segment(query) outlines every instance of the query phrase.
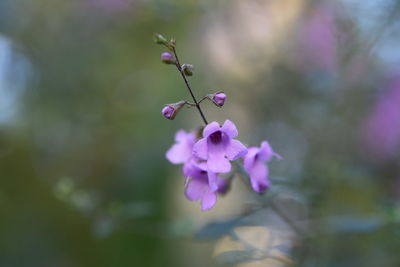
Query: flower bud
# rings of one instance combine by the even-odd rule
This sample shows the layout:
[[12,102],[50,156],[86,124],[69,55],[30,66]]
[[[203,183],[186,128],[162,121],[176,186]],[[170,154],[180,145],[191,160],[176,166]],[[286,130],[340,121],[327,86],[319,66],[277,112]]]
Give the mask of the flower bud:
[[221,92],[214,94],[212,98],[213,103],[219,107],[222,107],[223,106],[225,101],[227,97],[225,93]]
[[189,64],[183,64],[182,66],[182,70],[186,76],[191,76],[193,75],[194,67],[193,65]]
[[167,104],[162,110],[162,113],[164,117],[168,119],[173,120],[178,113],[179,111],[186,103],[185,101],[181,101],[176,103],[171,104]]
[[162,62],[166,63],[167,64],[175,64],[175,60],[173,56],[170,52],[164,52],[161,54],[161,58]]
[[164,45],[168,44],[168,42],[166,38],[160,34],[156,33],[154,33],[153,37],[154,41],[158,44],[162,44]]
[[175,113],[175,109],[171,106],[168,105],[166,106],[162,109],[162,112],[163,116],[167,118],[167,119],[171,119],[172,120],[175,114],[173,113]]

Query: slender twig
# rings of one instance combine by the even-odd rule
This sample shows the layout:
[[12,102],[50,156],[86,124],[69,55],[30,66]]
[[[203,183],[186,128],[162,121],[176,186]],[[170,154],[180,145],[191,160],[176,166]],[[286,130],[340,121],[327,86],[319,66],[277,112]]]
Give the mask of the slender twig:
[[208,96],[204,96],[203,98],[199,100],[198,104],[199,104],[206,99],[208,99]]
[[[190,107],[196,106],[196,104],[188,101],[184,101],[186,102],[184,103]],[[200,102],[199,101],[199,103],[200,103]]]
[[192,97],[196,107],[198,110],[203,120],[206,125],[208,124],[207,119],[206,119],[204,114],[190,86],[185,74],[184,73],[181,66],[175,47],[173,47],[173,52],[175,56],[176,61],[175,65],[180,73],[186,85],[186,86]]

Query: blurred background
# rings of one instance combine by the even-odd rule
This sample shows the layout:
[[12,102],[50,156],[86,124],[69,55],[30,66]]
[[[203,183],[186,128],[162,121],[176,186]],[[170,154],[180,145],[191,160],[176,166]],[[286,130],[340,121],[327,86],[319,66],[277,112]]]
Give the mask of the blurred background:
[[[0,0],[0,266],[319,266],[400,266],[400,80],[400,1],[390,0],[338,1],[272,0],[229,1],[131,0],[40,0],[28,1]],[[224,108],[219,109],[209,103],[203,105],[207,119],[222,122],[228,118],[236,123],[242,143],[257,145],[265,138],[285,160],[270,163],[272,187],[262,196],[250,192],[239,176],[235,177],[228,194],[220,198],[213,211],[201,212],[199,205],[184,198],[184,182],[179,167],[170,165],[165,158],[165,151],[172,145],[177,129],[194,129],[203,123],[195,109],[184,109],[173,122],[166,120],[160,113],[164,104],[190,99],[176,68],[160,63],[160,54],[165,50],[152,41],[154,31],[176,39],[181,62],[195,65],[195,75],[189,79],[197,96],[222,89],[229,97]]]

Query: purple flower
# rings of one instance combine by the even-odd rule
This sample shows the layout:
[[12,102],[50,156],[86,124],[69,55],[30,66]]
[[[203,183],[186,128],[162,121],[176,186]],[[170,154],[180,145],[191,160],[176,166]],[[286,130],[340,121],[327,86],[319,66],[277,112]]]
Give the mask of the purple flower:
[[279,159],[283,159],[280,155],[274,152],[271,147],[267,141],[263,141],[260,148],[256,147],[249,147],[247,155],[244,158],[244,168],[248,173],[250,177],[250,180],[253,190],[259,193],[263,192],[270,186],[270,182],[268,178],[268,167],[265,163],[271,160],[274,156]]
[[221,107],[223,106],[225,101],[227,97],[226,94],[225,94],[221,92],[222,93],[216,93],[213,97],[213,101],[217,106]]
[[194,201],[201,201],[201,208],[203,211],[211,209],[215,204],[217,200],[217,194],[216,190],[212,190],[208,182],[210,174],[216,180],[217,186],[217,190],[221,188],[222,191],[225,187],[225,182],[223,179],[219,178],[217,174],[207,171],[207,166],[206,162],[197,162],[192,160],[187,164],[185,164],[184,169],[184,176],[188,177],[185,190],[185,195],[189,200]]
[[[238,135],[236,127],[230,120],[226,120],[222,127],[216,122],[212,122],[205,127],[203,131],[203,138],[196,143],[193,148],[193,154],[199,158],[207,161],[207,168],[212,173],[227,173],[232,169],[229,160],[235,160],[243,156],[248,152],[246,148],[240,141],[232,139]],[[212,190],[214,191],[218,189],[217,180],[214,175],[209,175],[209,183]]]
[[171,163],[176,164],[183,164],[189,161],[192,157],[192,149],[194,144],[196,140],[195,134],[193,133],[188,133],[183,130],[180,130],[176,133],[175,138],[176,144],[173,145],[166,153],[166,157]]

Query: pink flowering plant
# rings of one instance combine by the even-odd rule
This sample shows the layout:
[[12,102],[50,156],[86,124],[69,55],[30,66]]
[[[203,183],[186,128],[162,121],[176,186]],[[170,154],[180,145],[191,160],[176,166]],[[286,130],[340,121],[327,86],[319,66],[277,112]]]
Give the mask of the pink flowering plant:
[[166,153],[166,158],[173,164],[181,164],[183,174],[185,178],[185,196],[192,201],[200,201],[202,211],[213,209],[215,205],[219,194],[225,194],[235,173],[242,173],[250,181],[251,189],[260,194],[266,192],[270,186],[269,173],[267,163],[274,158],[283,159],[280,155],[274,152],[267,141],[262,141],[260,147],[253,146],[247,147],[240,141],[236,139],[238,132],[237,128],[233,122],[227,119],[222,125],[215,121],[208,123],[200,104],[205,100],[211,101],[218,107],[223,107],[228,95],[221,91],[208,94],[201,99],[197,99],[190,85],[187,77],[193,75],[194,71],[193,64],[180,64],[176,49],[176,43],[174,39],[168,40],[160,34],[155,34],[154,38],[156,43],[164,46],[168,51],[161,53],[161,61],[166,64],[174,65],[181,75],[193,101],[181,101],[166,105],[162,109],[162,114],[165,118],[173,120],[184,106],[195,107],[198,111],[204,124],[203,130],[188,132],[180,129],[175,135],[175,142]]

